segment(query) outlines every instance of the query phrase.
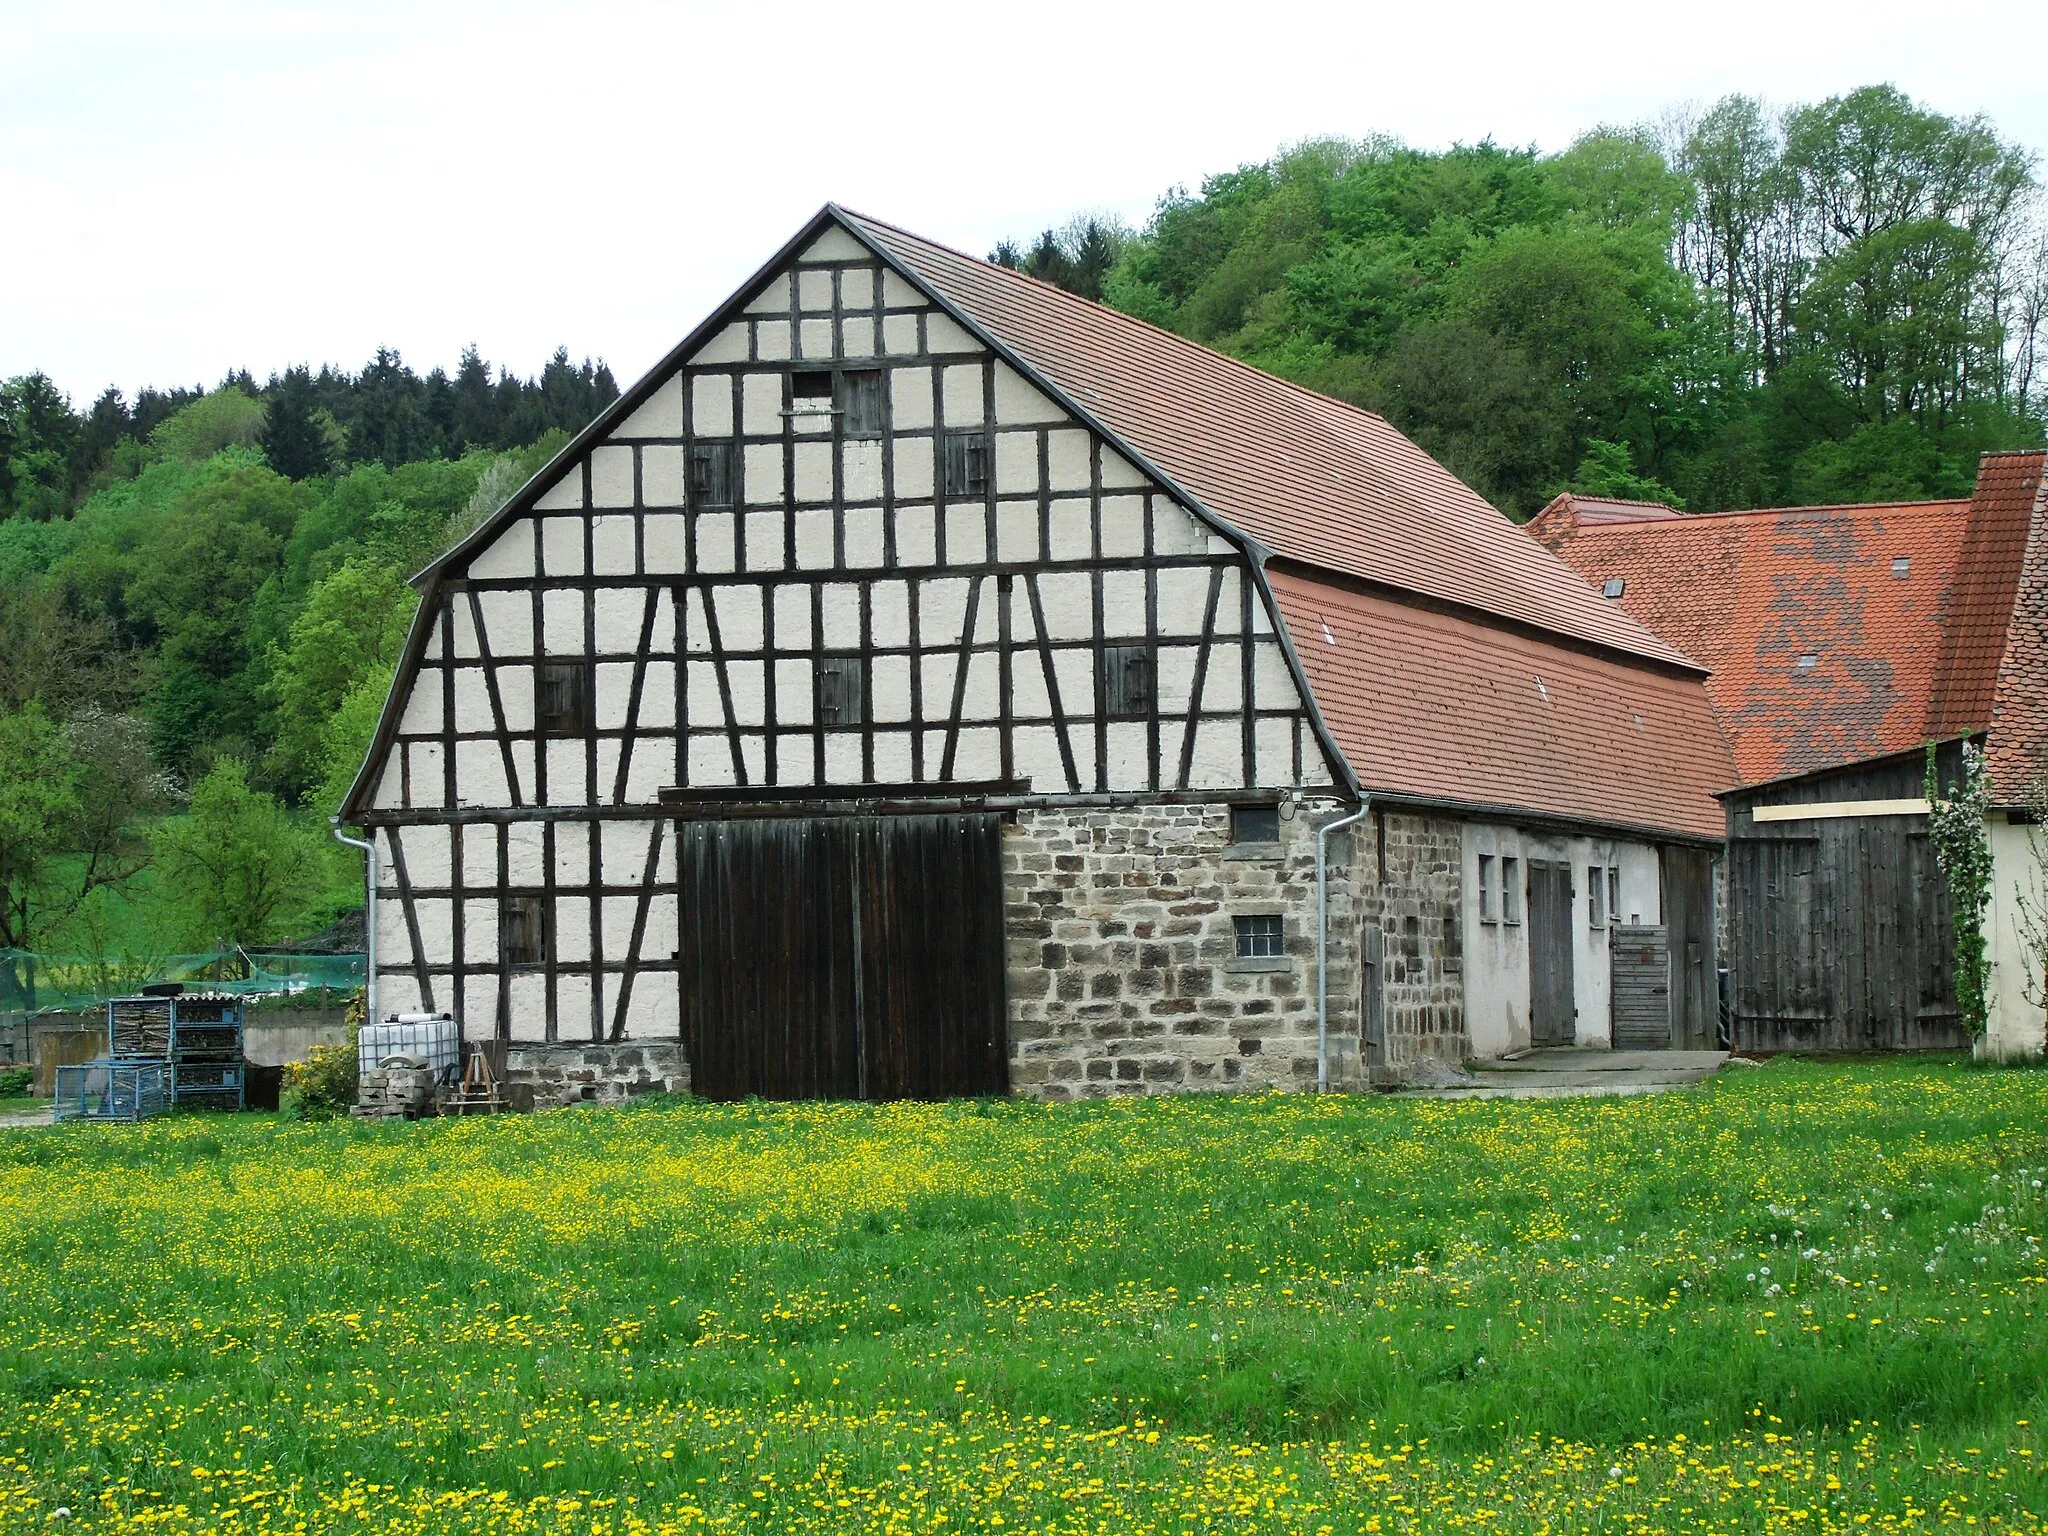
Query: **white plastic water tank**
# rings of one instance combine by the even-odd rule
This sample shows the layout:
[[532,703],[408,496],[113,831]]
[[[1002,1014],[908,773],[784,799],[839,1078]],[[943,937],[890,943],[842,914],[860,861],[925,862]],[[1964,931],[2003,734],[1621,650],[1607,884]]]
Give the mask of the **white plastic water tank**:
[[460,1044],[457,1024],[450,1017],[424,1014],[402,1014],[380,1023],[364,1025],[359,1033],[358,1052],[359,1075],[378,1068],[391,1056],[404,1056],[422,1059],[440,1080],[451,1080],[459,1074]]

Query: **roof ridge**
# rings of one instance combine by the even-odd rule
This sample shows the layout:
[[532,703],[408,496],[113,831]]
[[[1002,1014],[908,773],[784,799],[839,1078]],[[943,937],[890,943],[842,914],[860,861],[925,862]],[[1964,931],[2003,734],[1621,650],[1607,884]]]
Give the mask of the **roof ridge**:
[[1581,526],[1577,536],[1672,528],[1712,520],[1757,517],[1868,512],[1900,514],[1965,509],[1971,505],[1971,497],[1894,503],[1877,502],[1844,504],[1818,504],[1787,507],[1732,509],[1710,512],[1680,512],[1673,518]]

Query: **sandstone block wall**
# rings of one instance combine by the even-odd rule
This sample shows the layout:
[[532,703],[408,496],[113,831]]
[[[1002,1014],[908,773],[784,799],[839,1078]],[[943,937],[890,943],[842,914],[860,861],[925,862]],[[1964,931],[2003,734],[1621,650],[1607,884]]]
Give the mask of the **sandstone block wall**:
[[616,1103],[653,1091],[684,1093],[690,1088],[690,1070],[680,1041],[637,1041],[612,1044],[512,1044],[508,1051],[502,1091],[513,1108],[542,1109],[590,1103]]
[[1363,876],[1365,914],[1382,928],[1381,1038],[1368,1046],[1369,1067],[1375,1079],[1399,1080],[1421,1056],[1456,1064],[1472,1054],[1465,1023],[1463,932],[1462,825],[1454,819],[1391,811],[1377,812],[1354,832],[1369,865]]
[[[1012,1090],[1046,1099],[1230,1089],[1312,1089],[1316,1083],[1314,826],[1343,813],[1334,802],[1317,799],[1282,817],[1278,844],[1233,845],[1227,805],[1158,805],[1116,810],[1036,811],[1021,814],[1005,837]],[[1330,889],[1330,1059],[1333,1085],[1350,1086],[1360,1080],[1357,941],[1349,839],[1333,837]],[[1239,958],[1234,918],[1279,915],[1285,954],[1271,961]]]

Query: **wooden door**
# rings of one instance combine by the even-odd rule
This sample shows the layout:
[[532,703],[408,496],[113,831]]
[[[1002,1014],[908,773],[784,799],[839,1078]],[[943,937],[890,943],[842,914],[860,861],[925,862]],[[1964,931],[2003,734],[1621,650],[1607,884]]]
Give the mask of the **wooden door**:
[[1576,1039],[1572,949],[1574,906],[1571,864],[1531,859],[1528,864],[1527,916],[1530,967],[1532,1040],[1537,1045],[1568,1045]]
[[1007,1065],[999,819],[989,815],[684,822],[678,834],[683,925],[680,972],[682,1033],[695,1091],[708,1098],[928,1098],[1007,1091]]
[[1674,1045],[1674,1006],[1669,935],[1666,925],[1623,925],[1611,930],[1611,996],[1613,1043],[1615,1049],[1668,1049]]

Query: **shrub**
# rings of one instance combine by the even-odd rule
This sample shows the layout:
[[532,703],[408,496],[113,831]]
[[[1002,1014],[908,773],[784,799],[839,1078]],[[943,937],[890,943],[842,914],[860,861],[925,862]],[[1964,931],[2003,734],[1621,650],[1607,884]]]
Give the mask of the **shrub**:
[[325,1120],[345,1115],[356,1102],[358,1083],[358,1036],[364,1019],[365,997],[359,990],[347,1006],[345,1039],[337,1045],[313,1047],[306,1062],[288,1065],[280,1098],[280,1109],[287,1117],[302,1120]]
[[33,1072],[25,1067],[0,1071],[0,1098],[24,1097],[29,1091],[33,1076]]

